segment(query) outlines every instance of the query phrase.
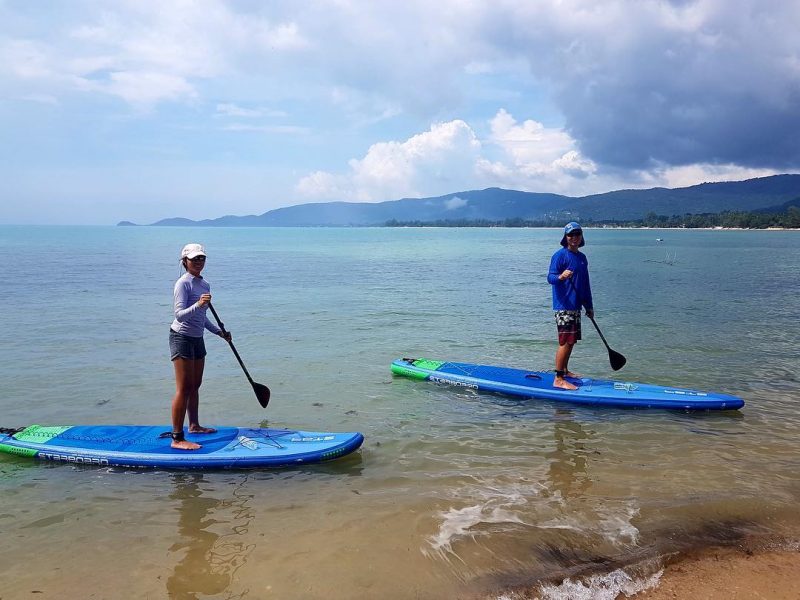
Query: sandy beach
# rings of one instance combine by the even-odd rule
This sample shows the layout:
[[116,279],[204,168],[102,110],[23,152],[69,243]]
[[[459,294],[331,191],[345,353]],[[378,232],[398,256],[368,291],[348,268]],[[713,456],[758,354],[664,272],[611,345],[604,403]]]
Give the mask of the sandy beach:
[[720,548],[693,553],[667,565],[657,587],[634,595],[635,600],[673,600],[677,598],[688,598],[710,600],[749,600],[753,599],[790,600],[800,599],[800,549],[790,550],[771,550],[755,551],[745,548]]
[[[744,540],[732,546],[715,546],[675,553],[665,558],[645,560],[639,564],[608,572],[556,581],[525,589],[508,590],[499,596],[492,596],[497,600],[560,600],[571,599],[594,600],[673,600],[677,599],[710,600],[800,600],[800,543],[787,541]],[[651,560],[655,560],[664,566],[654,573]]]

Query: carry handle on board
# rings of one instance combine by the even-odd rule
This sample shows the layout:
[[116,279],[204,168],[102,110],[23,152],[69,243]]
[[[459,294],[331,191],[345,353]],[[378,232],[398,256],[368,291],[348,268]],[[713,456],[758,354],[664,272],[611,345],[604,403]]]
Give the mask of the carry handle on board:
[[233,343],[230,339],[227,339],[227,332],[216,311],[210,301],[208,305],[218,325],[252,387],[259,403],[264,409],[268,405],[271,393],[269,388],[265,385],[253,381]]

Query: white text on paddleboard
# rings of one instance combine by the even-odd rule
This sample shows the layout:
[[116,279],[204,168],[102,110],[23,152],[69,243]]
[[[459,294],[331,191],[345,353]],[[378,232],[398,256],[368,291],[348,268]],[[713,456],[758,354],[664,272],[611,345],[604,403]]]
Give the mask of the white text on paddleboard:
[[98,465],[109,465],[108,460],[103,458],[89,457],[77,456],[63,455],[40,451],[36,457],[49,460],[83,464]]
[[464,387],[472,389],[478,389],[478,385],[471,383],[464,382],[445,379],[440,377],[432,376],[431,375],[430,380],[436,383]]

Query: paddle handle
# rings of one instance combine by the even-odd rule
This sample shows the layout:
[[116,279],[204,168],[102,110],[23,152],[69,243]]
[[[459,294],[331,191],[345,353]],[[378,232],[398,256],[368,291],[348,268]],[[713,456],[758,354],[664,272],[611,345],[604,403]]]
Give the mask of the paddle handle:
[[240,356],[233,343],[230,339],[227,339],[227,332],[224,326],[212,304],[210,301],[208,305],[215,319],[227,342],[231,348],[237,360],[251,385],[255,385]]

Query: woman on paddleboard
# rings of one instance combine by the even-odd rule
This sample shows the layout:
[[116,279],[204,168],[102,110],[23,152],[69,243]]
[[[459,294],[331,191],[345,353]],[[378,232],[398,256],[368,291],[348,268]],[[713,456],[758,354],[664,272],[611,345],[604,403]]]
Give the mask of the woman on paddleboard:
[[205,328],[230,342],[231,336],[228,331],[224,336],[221,329],[207,319],[206,312],[211,300],[210,285],[201,275],[206,261],[206,254],[202,244],[190,243],[183,247],[180,260],[185,272],[176,282],[174,288],[174,319],[170,328],[169,339],[170,351],[176,379],[176,392],[172,401],[172,448],[184,450],[196,450],[201,445],[185,439],[183,428],[184,420],[187,413],[189,422],[188,430],[189,434],[205,434],[216,433],[214,429],[201,426],[199,422],[199,391],[202,381],[206,351],[203,338]]
[[575,391],[578,388],[565,377],[579,377],[569,370],[568,363],[574,346],[581,337],[581,307],[585,308],[586,313],[591,319],[594,315],[592,296],[588,268],[588,258],[578,249],[585,245],[581,227],[577,222],[570,222],[565,226],[560,249],[552,256],[547,279],[552,287],[553,308],[557,326],[559,346],[556,353],[554,387]]

